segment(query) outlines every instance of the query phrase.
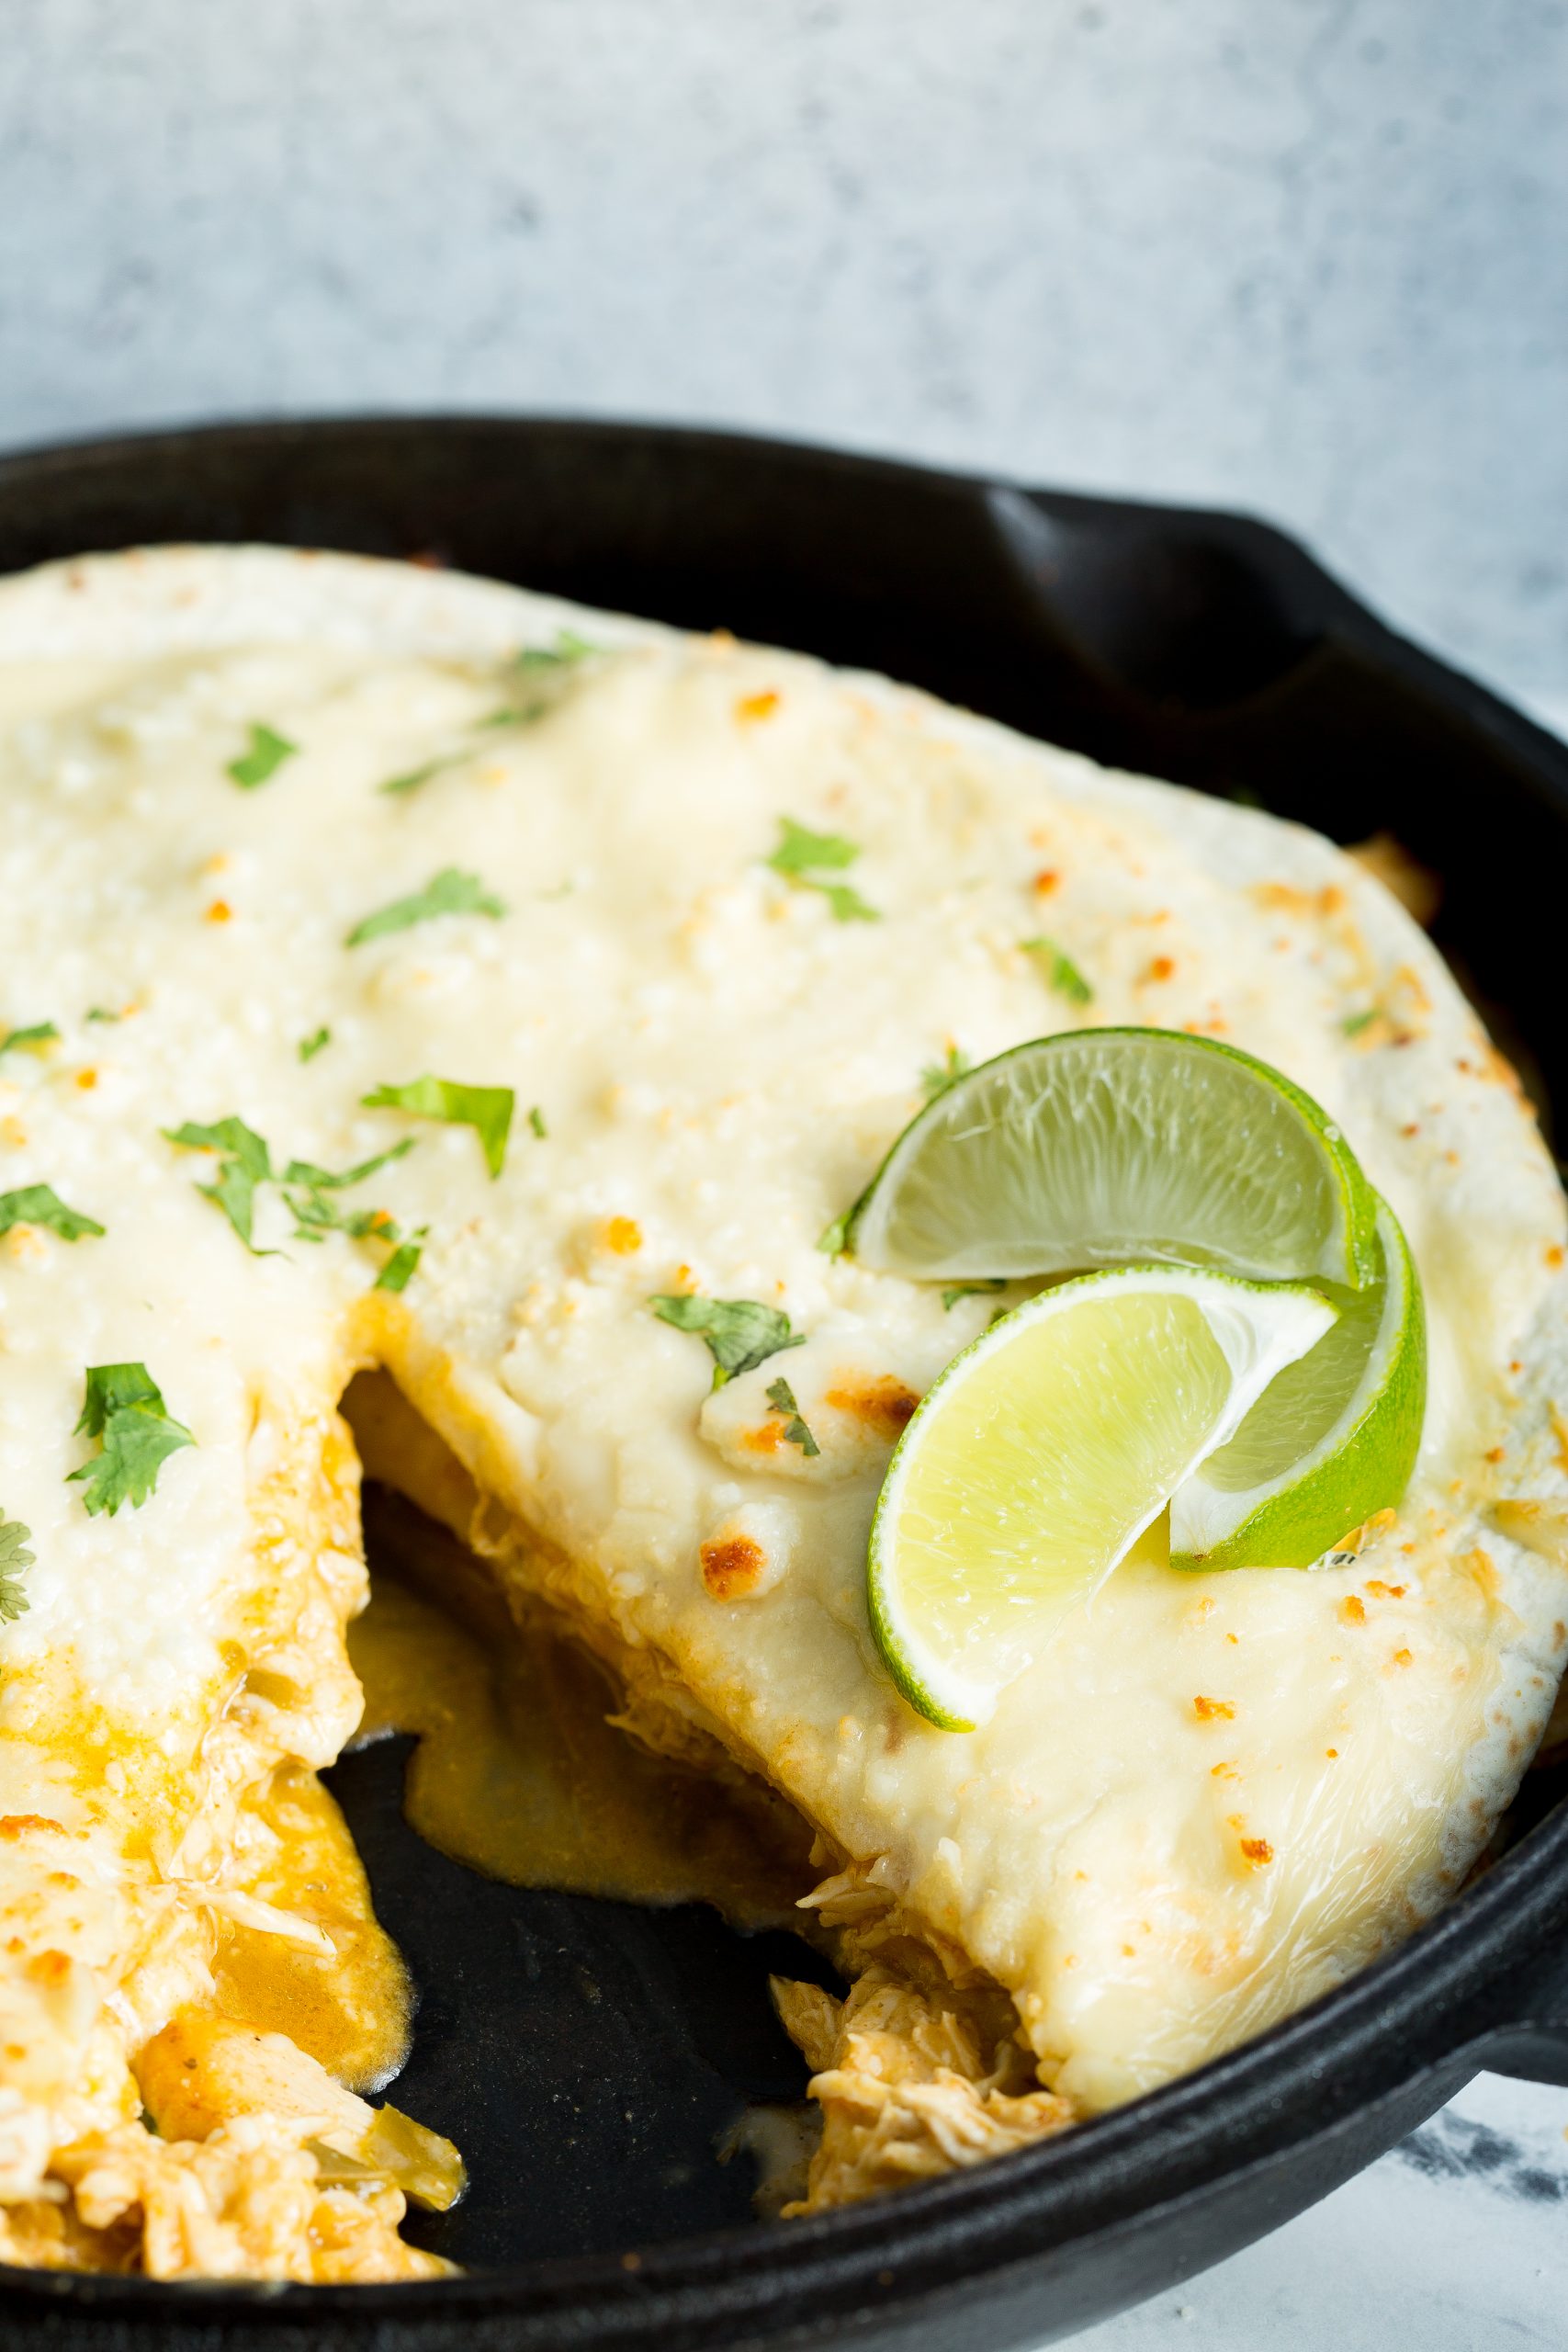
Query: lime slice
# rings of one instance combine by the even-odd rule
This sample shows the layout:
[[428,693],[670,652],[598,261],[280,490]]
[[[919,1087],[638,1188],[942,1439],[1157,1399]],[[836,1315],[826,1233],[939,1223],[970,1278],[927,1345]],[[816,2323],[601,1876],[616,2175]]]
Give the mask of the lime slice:
[[1377,1277],[1376,1197],[1339,1130],[1308,1096],[1271,1067],[1233,1047],[1171,1031],[1108,1027],[1066,1033],[1018,1046],[957,1079],[906,1128],[849,1218],[847,1244],[863,1265],[921,1280],[1018,1277],[1138,1261],[1199,1264],[1257,1280],[1318,1278],[1357,1291]]
[[1343,1294],[1341,1319],[1313,1349],[1278,1374],[1226,1442],[1173,1496],[1171,1517],[1171,1565],[1188,1569],[1309,1565],[1379,1510],[1398,1506],[1414,1467],[1423,1427],[1427,1369],[1425,1314],[1419,1280],[1404,1236],[1386,1204],[1378,1203],[1379,1275],[1361,1294]]
[[897,1687],[919,1712],[945,1729],[972,1729],[989,1717],[998,1691],[1031,1662],[1066,1611],[1095,1592],[1200,1463],[1228,1441],[1273,1377],[1323,1339],[1337,1310],[1305,1285],[1257,1285],[1203,1270],[1138,1266],[1081,1277],[1043,1293],[996,1324],[945,1370],[912,1418],[893,1457],[874,1519],[867,1562],[871,1624]]

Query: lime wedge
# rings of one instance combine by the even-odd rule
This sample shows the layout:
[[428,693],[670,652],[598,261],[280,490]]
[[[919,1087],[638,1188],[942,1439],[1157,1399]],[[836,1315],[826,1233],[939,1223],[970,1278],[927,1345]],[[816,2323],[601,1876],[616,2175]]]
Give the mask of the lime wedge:
[[1019,1046],[956,1079],[905,1129],[848,1219],[847,1246],[863,1265],[919,1280],[1025,1276],[1137,1261],[1198,1264],[1256,1280],[1320,1279],[1357,1291],[1377,1277],[1376,1197],[1339,1130],[1308,1096],[1271,1067],[1231,1046],[1170,1031],[1108,1027],[1065,1033]]
[[998,1692],[1033,1659],[1065,1613],[1095,1592],[1197,1466],[1232,1436],[1271,1379],[1323,1339],[1337,1310],[1305,1285],[1258,1285],[1211,1272],[1145,1265],[1085,1276],[1045,1292],[999,1321],[945,1369],[911,1419],[894,1455],[876,1509],[868,1551],[871,1625],[894,1680],[918,1712],[947,1730],[972,1729],[988,1718]]
[[1378,1276],[1362,1293],[1341,1295],[1341,1318],[1314,1348],[1275,1376],[1226,1445],[1209,1457],[1172,1498],[1171,1565],[1187,1569],[1308,1565],[1379,1510],[1398,1506],[1415,1465],[1424,1418],[1427,1367],[1425,1314],[1419,1280],[1404,1237],[1386,1203],[1378,1203]]

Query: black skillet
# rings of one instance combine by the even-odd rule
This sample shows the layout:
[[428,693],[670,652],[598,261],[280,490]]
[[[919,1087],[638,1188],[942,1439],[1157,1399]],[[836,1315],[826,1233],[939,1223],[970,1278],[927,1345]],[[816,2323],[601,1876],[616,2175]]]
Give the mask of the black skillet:
[[[1512,1847],[1474,1886],[1397,1952],[1282,2026],[1163,2092],[994,2166],[806,2223],[753,2223],[750,2157],[719,2165],[714,2148],[747,2102],[798,2098],[803,2073],[766,2007],[766,1970],[815,1966],[788,1938],[739,1939],[700,1909],[657,1912],[500,1887],[435,1856],[400,1820],[401,1748],[394,1743],[345,1758],[334,1774],[387,1922],[408,1953],[424,1996],[400,2101],[462,2141],[475,2180],[465,2205],[415,2233],[471,2267],[434,2286],[350,2289],[193,2287],[27,2272],[0,2273],[0,2341],[74,2352],[523,2352],[851,2343],[973,2352],[1055,2337],[1172,2285],[1279,2224],[1391,2146],[1483,2065],[1568,2084],[1568,1804],[1537,1774]],[[1386,827],[1444,878],[1438,939],[1561,1102],[1568,1099],[1568,1043],[1556,1004],[1568,839],[1568,752],[1517,713],[1387,631],[1291,541],[1250,520],[1038,492],[762,441],[642,427],[476,417],[226,427],[32,453],[0,461],[0,570],[139,541],[261,539],[432,559],[608,606],[739,633],[881,670],[1100,759],[1261,802],[1348,841]]]

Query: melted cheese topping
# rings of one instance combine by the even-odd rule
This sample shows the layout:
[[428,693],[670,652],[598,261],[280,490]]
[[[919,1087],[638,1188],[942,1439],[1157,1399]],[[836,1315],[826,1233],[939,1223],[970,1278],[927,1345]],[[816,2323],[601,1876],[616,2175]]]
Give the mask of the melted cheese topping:
[[[474,1541],[611,1650],[646,1706],[773,1781],[889,1902],[1011,1993],[1046,2086],[1092,2109],[1168,2078],[1310,1997],[1431,1908],[1473,1859],[1544,1721],[1564,1647],[1562,1566],[1498,1532],[1490,1500],[1564,1491],[1547,1408],[1562,1367],[1562,1197],[1528,1113],[1437,956],[1379,885],[1320,840],[1260,815],[1100,771],[884,685],[722,639],[688,640],[473,583],[341,559],[177,549],[39,574],[0,594],[0,880],[9,934],[0,1028],[52,1021],[58,1043],[0,1057],[0,1191],[43,1182],[107,1229],[72,1244],[28,1225],[0,1241],[0,1508],[33,1530],[28,1612],[0,1635],[0,1899],[6,1909],[0,2194],[30,2195],[60,2147],[136,2117],[131,2060],[183,2009],[210,2005],[233,1922],[321,1950],[336,1933],[319,1906],[256,1894],[243,1822],[277,1773],[329,1761],[359,1710],[341,1628],[363,1600],[352,1458],[333,1408],[354,1370],[380,1362],[462,1461],[479,1493]],[[1061,1634],[978,1734],[944,1735],[908,1712],[876,1661],[862,1599],[864,1534],[900,1418],[989,1311],[825,1256],[814,1246],[918,1104],[919,1072],[955,1045],[974,1058],[1085,1019],[1188,1026],[1275,1061],[1326,1104],[1403,1219],[1428,1292],[1434,1385],[1421,1469],[1401,1517],[1339,1568],[1195,1577],[1130,1566]],[[417,1148],[346,1195],[429,1236],[404,1293],[371,1288],[386,1248],[340,1233],[299,1242],[276,1184],[257,1193],[254,1255],[199,1187],[214,1168],[165,1132],[235,1114],[288,1159],[342,1170],[409,1137]],[[197,1442],[167,1461],[145,1506],[90,1518],[75,1484],[85,1366],[141,1360]],[[776,1303],[808,1337],[786,1368],[819,1455],[784,1443],[763,1366],[708,1401],[709,1357],[647,1305],[672,1289]],[[492,1182],[474,1130],[363,1105],[367,1092],[426,1074],[517,1093],[505,1169]],[[851,921],[766,865],[784,813],[861,844],[852,881],[879,920]],[[350,948],[355,925],[456,865],[507,911],[446,916]],[[1023,942],[1046,930],[1091,981],[1091,1007],[1064,1004]],[[298,749],[253,790],[226,772],[260,721]],[[604,650],[557,670],[515,667],[567,620]]]

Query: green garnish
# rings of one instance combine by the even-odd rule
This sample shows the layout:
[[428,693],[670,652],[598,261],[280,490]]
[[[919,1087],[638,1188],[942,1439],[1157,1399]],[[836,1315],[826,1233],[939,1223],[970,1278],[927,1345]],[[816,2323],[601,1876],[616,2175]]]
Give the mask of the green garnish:
[[402,1293],[417,1267],[422,1254],[421,1244],[417,1241],[405,1241],[397,1248],[384,1264],[373,1286],[378,1290],[394,1293]]
[[771,1384],[766,1392],[768,1401],[777,1410],[791,1417],[783,1434],[785,1442],[798,1445],[807,1458],[818,1455],[821,1450],[799,1412],[798,1405],[789,1383],[782,1376]]
[[462,763],[471,756],[468,752],[458,752],[435,758],[415,769],[386,780],[376,788],[383,794],[400,796],[414,791],[436,775]]
[[34,1564],[35,1555],[25,1547],[30,1540],[30,1529],[17,1521],[6,1521],[5,1512],[0,1509],[0,1622],[13,1622],[28,1610],[29,1604],[21,1588],[22,1572]]
[[948,1286],[942,1290],[942,1296],[944,1310],[950,1312],[960,1300],[967,1296],[995,1295],[1006,1287],[1006,1278],[986,1278],[981,1280]]
[[196,1442],[191,1431],[168,1413],[161,1392],[142,1363],[132,1363],[87,1367],[84,1407],[74,1432],[101,1441],[100,1453],[68,1476],[67,1483],[85,1482],[85,1507],[92,1516],[106,1511],[112,1517],[125,1502],[138,1509],[152,1496],[163,1463],[174,1453]]
[[816,1249],[834,1260],[844,1254],[848,1246],[849,1227],[852,1212],[846,1211],[832,1220],[818,1237],[815,1245]]
[[14,1028],[0,1041],[0,1054],[13,1050],[37,1050],[49,1044],[58,1041],[61,1034],[55,1023],[50,1020],[28,1026]]
[[1053,940],[1044,935],[1037,935],[1019,943],[1024,951],[1039,957],[1044,966],[1047,983],[1055,991],[1074,1004],[1086,1005],[1092,1001],[1092,989],[1078,967]]
[[552,670],[573,664],[601,650],[574,631],[564,628],[558,632],[554,646],[549,648],[523,648],[516,656],[516,666],[525,671],[546,669]]
[[298,746],[264,723],[252,722],[249,730],[249,743],[246,752],[227,764],[226,773],[243,788],[251,789],[265,785],[288,758],[298,755]]
[[951,1087],[973,1067],[967,1055],[958,1046],[950,1045],[942,1064],[925,1067],[920,1073],[920,1085],[928,1102],[933,1101]]
[[861,854],[860,846],[843,836],[817,832],[785,815],[780,815],[781,840],[765,862],[772,869],[790,878],[796,878],[812,869],[841,870],[852,865]]
[[816,832],[786,815],[780,815],[780,840],[765,863],[795,887],[816,890],[827,899],[836,921],[880,920],[880,911],[868,904],[851,885],[822,880],[815,870],[840,871],[853,864],[861,854],[860,846],[843,836]]
[[426,1075],[402,1084],[383,1084],[360,1099],[366,1107],[397,1108],[419,1115],[448,1123],[471,1125],[479,1135],[492,1180],[502,1173],[515,1097],[511,1088],[473,1086]]
[[74,1241],[85,1236],[102,1236],[107,1228],[89,1216],[68,1207],[48,1183],[39,1183],[0,1193],[0,1237],[18,1225],[39,1226],[51,1229],[66,1241]]
[[164,1131],[168,1140],[182,1148],[215,1150],[223,1154],[215,1183],[196,1188],[221,1208],[246,1248],[255,1253],[252,1238],[254,1196],[257,1186],[273,1177],[268,1148],[264,1139],[236,1115],[210,1125],[187,1122],[176,1129]]
[[329,1171],[314,1164],[297,1159],[289,1161],[281,1179],[284,1183],[304,1185],[314,1191],[341,1190],[355,1186],[384,1167],[401,1159],[416,1148],[417,1137],[407,1137],[385,1151],[342,1172]]
[[1379,1008],[1373,1007],[1358,1012],[1344,1019],[1341,1023],[1342,1034],[1348,1037],[1353,1037],[1362,1033],[1379,1017]]
[[548,1132],[544,1114],[541,1107],[536,1104],[531,1107],[527,1114],[527,1124],[536,1136],[540,1139],[546,1139]]
[[125,1016],[120,1012],[98,1006],[95,1006],[88,1009],[85,1016],[85,1022],[89,1023],[116,1023]]
[[498,920],[507,912],[504,903],[485,890],[478,876],[449,866],[437,873],[423,890],[397,900],[366,917],[348,933],[345,944],[351,947],[443,915],[476,913]]
[[300,1063],[308,1063],[330,1044],[332,1034],[330,1028],[323,1024],[308,1037],[301,1040],[297,1050]]
[[752,1300],[726,1300],[686,1295],[656,1295],[648,1301],[655,1315],[673,1327],[701,1336],[715,1362],[714,1388],[756,1367],[779,1351],[804,1344],[805,1334],[793,1332],[787,1313]]

